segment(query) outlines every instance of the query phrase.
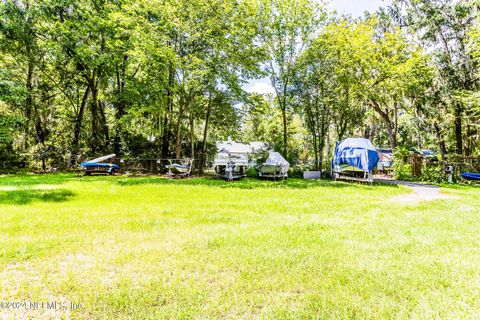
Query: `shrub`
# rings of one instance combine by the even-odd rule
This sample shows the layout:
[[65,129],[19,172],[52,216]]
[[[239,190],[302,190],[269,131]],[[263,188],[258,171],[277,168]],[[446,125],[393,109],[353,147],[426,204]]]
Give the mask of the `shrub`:
[[420,178],[421,181],[425,182],[429,182],[442,183],[447,182],[447,179],[441,166],[427,166],[422,169],[422,174]]
[[252,178],[257,178],[258,176],[258,172],[256,168],[254,167],[250,167],[252,168],[248,168],[246,173],[247,177]]
[[400,180],[413,181],[414,179],[412,175],[412,165],[408,163],[404,163],[403,161],[397,161],[399,162],[394,162],[393,167],[393,172],[394,178]]
[[293,178],[303,178],[303,170],[302,170],[298,168],[290,168],[289,172],[288,173],[288,177]]

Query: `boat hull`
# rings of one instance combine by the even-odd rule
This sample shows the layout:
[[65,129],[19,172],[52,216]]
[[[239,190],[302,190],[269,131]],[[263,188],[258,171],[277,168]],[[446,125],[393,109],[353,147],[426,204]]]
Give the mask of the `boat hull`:
[[282,166],[278,165],[274,165],[264,164],[260,166],[259,171],[259,177],[262,178],[287,178],[288,174],[288,171],[284,170],[283,170]]
[[463,179],[471,181],[480,181],[480,174],[476,173],[463,173],[462,176]]

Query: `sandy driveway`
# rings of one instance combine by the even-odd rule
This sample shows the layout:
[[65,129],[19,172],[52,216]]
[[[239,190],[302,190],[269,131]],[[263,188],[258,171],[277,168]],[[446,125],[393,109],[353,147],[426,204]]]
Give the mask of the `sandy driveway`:
[[410,203],[414,202],[427,201],[447,199],[455,199],[456,197],[449,195],[441,193],[441,188],[437,186],[416,183],[397,180],[381,178],[379,179],[375,179],[375,182],[389,183],[398,185],[402,185],[407,187],[414,192],[407,194],[399,196],[393,198],[392,201],[400,203]]

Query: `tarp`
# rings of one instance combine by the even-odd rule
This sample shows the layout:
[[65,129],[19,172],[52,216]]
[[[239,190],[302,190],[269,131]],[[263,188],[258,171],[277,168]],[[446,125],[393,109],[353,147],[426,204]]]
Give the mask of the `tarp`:
[[372,171],[379,161],[379,156],[376,149],[370,141],[370,140],[362,138],[349,138],[339,143],[338,141],[332,163],[332,166],[339,166],[342,164],[346,164],[357,168],[367,172]]
[[269,153],[269,157],[266,161],[265,164],[270,165],[282,165],[282,168],[286,168],[287,172],[289,168],[289,162],[284,159],[279,152],[271,152]]
[[111,155],[104,156],[94,159],[93,159],[86,162],[92,163],[96,163],[103,162],[112,158],[116,157],[116,154],[109,154]]

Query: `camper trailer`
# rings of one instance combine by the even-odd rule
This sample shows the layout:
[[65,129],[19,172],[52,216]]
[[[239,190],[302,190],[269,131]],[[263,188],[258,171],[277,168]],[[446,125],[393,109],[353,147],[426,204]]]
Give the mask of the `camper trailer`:
[[217,154],[214,160],[214,164],[215,172],[221,177],[228,180],[240,179],[246,176],[247,170],[250,164],[250,155],[268,151],[270,147],[267,143],[261,142],[241,143],[233,141],[229,138],[228,141],[221,141],[217,142]]
[[251,151],[250,146],[245,144],[239,143],[230,140],[225,142],[217,142],[217,154],[215,158],[214,163],[215,172],[220,176],[225,179],[230,180],[239,179],[245,177],[249,161],[248,160],[248,155]]

